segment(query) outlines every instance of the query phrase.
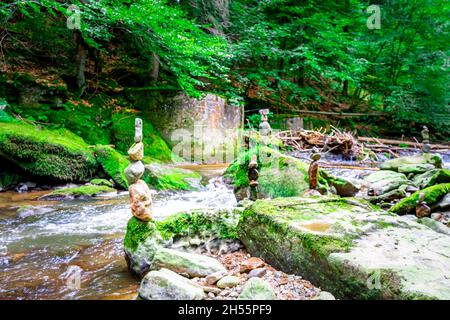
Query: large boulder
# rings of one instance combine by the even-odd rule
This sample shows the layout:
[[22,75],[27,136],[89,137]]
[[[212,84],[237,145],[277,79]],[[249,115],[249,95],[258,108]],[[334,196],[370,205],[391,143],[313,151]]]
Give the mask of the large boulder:
[[154,256],[152,263],[152,267],[156,269],[165,268],[181,274],[185,274],[191,277],[205,277],[217,272],[226,272],[225,267],[215,259],[207,256],[165,248],[158,248]]
[[162,270],[149,272],[142,280],[139,290],[139,295],[142,299],[149,300],[199,300],[205,298],[205,293],[201,287],[188,279],[172,271],[165,269],[160,269]]
[[420,192],[425,194],[424,200],[428,206],[432,206],[436,204],[445,196],[450,193],[450,183],[444,183],[442,184],[438,184],[418,191],[413,194],[409,197],[402,200],[392,207],[389,211],[400,215],[409,214],[415,214],[415,210],[417,202],[419,199]]
[[380,165],[380,169],[385,170],[390,170],[400,172],[411,172],[415,173],[424,172],[424,165],[430,164],[437,168],[442,168],[442,160],[440,156],[436,154],[425,153],[420,155],[401,157],[394,159],[386,161]]
[[11,162],[19,168],[30,174],[41,177],[59,181],[77,181],[88,182],[96,172],[98,168],[96,159],[86,143],[80,137],[65,129],[55,130],[42,129],[36,126],[20,122],[0,123],[0,158],[3,158]]
[[[247,175],[248,166],[252,155],[257,155],[259,176],[258,182],[260,194],[265,197],[284,197],[297,196],[302,194],[309,189],[308,180],[308,174],[309,164],[268,147],[258,146],[240,154],[236,160],[228,167],[225,173],[225,178],[234,185],[236,197],[240,200],[246,196],[246,190],[250,184]],[[333,177],[322,170],[319,170],[318,181],[318,190],[322,193],[326,193],[331,191],[333,187],[341,196],[354,196],[359,189],[344,179]]]
[[239,237],[251,255],[260,257],[275,267],[287,273],[295,273],[301,275],[339,298],[378,299],[450,299],[450,246],[450,236],[435,231],[424,225],[417,223],[414,216],[401,217],[384,212],[364,201],[351,198],[319,197],[302,198],[301,197],[257,201],[245,209],[238,227]]
[[374,190],[375,195],[381,195],[398,188],[402,185],[406,184],[409,182],[407,178],[404,174],[386,170],[381,170],[371,174],[364,178],[364,181],[370,185],[370,188]]

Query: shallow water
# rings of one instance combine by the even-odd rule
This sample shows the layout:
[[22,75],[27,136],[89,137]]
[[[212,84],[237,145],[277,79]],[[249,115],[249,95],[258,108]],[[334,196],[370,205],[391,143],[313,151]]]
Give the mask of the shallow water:
[[[44,192],[20,194],[8,192],[0,194],[0,299],[129,299],[135,297],[139,281],[129,274],[124,258],[122,244],[127,222],[131,216],[127,192],[116,195],[103,196],[88,200],[79,200],[60,202],[36,201]],[[235,206],[236,202],[232,190],[226,187],[220,178],[212,178],[201,190],[189,192],[161,192],[154,195],[154,218],[160,219],[181,211],[200,208],[229,208]],[[216,177],[223,171],[217,169]]]

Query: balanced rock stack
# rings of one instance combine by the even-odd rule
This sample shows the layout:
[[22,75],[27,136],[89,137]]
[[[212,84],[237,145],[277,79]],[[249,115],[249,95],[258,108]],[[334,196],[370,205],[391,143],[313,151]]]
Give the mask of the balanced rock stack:
[[129,185],[129,193],[130,197],[132,214],[141,221],[150,221],[152,218],[152,202],[151,193],[146,183],[140,179],[146,170],[142,161],[144,154],[143,135],[142,120],[136,117],[135,124],[135,134],[134,143],[128,151],[130,162],[129,166],[125,170],[125,175]]

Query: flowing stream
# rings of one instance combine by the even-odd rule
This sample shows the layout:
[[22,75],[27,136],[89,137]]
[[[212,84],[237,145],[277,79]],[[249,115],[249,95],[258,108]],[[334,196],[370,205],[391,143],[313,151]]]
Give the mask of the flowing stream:
[[[21,193],[8,192],[0,194],[0,299],[130,299],[136,296],[139,281],[128,272],[124,257],[122,244],[127,222],[131,216],[127,192],[97,197],[89,200],[79,200],[60,202],[38,201],[36,199],[47,192],[35,192]],[[203,175],[204,184],[199,191],[181,192],[160,192],[153,195],[155,219],[160,219],[181,211],[200,208],[230,208],[236,205],[233,191],[223,183],[220,177],[226,166],[192,166]]]

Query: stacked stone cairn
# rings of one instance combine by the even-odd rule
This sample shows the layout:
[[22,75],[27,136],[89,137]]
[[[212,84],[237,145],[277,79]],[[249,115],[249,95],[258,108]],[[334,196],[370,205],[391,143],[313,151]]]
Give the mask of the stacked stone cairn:
[[148,186],[144,181],[140,179],[143,175],[145,171],[145,167],[142,161],[144,155],[143,134],[143,129],[142,120],[136,117],[135,124],[135,132],[134,143],[128,151],[130,162],[129,166],[125,169],[125,175],[129,185],[129,191],[132,215],[142,221],[148,221],[152,220],[152,201],[151,192]]

